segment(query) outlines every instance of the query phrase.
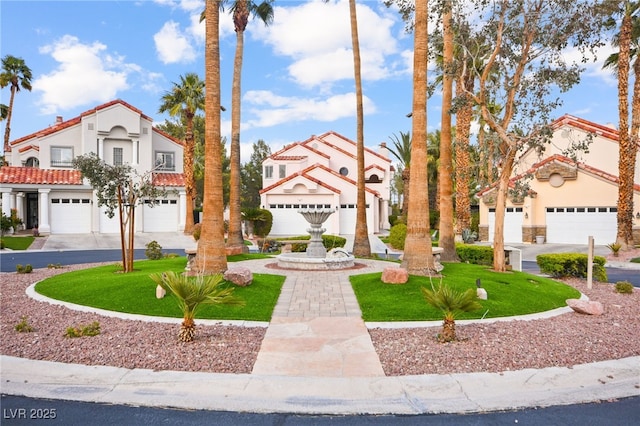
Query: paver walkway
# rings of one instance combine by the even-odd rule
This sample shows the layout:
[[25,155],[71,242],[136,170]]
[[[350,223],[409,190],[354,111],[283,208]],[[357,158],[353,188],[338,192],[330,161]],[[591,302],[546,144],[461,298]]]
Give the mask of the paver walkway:
[[251,271],[287,275],[253,370],[251,374],[317,377],[368,377],[385,376],[364,322],[356,298],[349,281],[349,275],[379,271],[390,264],[380,261],[358,260],[359,269],[335,271],[299,271],[270,269],[267,265],[278,263],[274,258],[257,263],[251,260]]

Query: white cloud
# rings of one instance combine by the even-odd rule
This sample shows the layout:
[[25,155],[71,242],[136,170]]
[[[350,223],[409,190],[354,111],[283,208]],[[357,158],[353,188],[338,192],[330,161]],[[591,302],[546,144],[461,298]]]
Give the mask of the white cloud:
[[[336,95],[325,98],[307,98],[278,96],[269,91],[248,91],[243,98],[243,104],[248,115],[252,117],[246,121],[245,128],[270,127],[280,124],[295,121],[314,120],[326,122],[334,121],[343,118],[355,116],[355,93],[348,93]],[[376,108],[373,102],[366,95],[363,100],[363,107],[367,115],[375,112]]]
[[[344,0],[326,3],[320,1],[307,2],[295,7],[276,7],[274,13],[274,23],[267,27],[257,23],[247,28],[253,39],[261,41],[272,47],[274,54],[291,58],[294,62],[288,69],[291,78],[298,84],[305,87],[317,87],[353,77],[353,57],[348,2]],[[386,78],[400,70],[404,70],[404,61],[393,61],[398,66],[397,70],[389,66],[389,59],[399,54],[397,40],[393,34],[393,27],[397,22],[387,13],[378,14],[366,4],[359,3],[357,7],[359,40],[362,64],[361,69],[363,80],[378,80]]]
[[119,91],[128,89],[127,77],[130,73],[140,71],[137,65],[124,63],[124,58],[116,55],[109,54],[105,45],[99,42],[95,42],[91,44],[82,44],[77,37],[66,35],[52,44],[40,48],[40,53],[52,56],[59,64],[56,69],[35,79],[33,83],[33,91],[41,94],[38,104],[41,108],[42,113],[49,114],[72,108],[89,103],[102,103],[116,98]]
[[193,46],[189,38],[181,32],[179,24],[173,21],[165,22],[163,27],[153,37],[159,58],[164,64],[183,62],[193,62],[196,58],[196,54]]

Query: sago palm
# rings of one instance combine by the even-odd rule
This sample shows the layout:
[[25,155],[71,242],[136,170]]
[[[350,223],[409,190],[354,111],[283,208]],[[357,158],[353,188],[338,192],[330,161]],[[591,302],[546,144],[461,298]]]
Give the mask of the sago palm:
[[183,314],[183,320],[178,337],[181,342],[189,342],[194,339],[196,326],[194,320],[198,310],[201,306],[206,305],[228,304],[229,305],[243,305],[245,302],[233,296],[234,287],[224,287],[224,281],[221,274],[210,275],[206,276],[200,275],[194,277],[169,271],[164,273],[151,275],[152,280],[162,287],[166,291],[172,293],[177,299],[178,304]]
[[462,312],[468,312],[477,310],[482,307],[477,300],[476,292],[472,288],[462,291],[454,289],[447,285],[442,284],[432,289],[422,288],[423,295],[428,304],[442,311],[444,315],[443,327],[442,332],[439,336],[440,342],[449,342],[457,340],[455,325],[455,316]]

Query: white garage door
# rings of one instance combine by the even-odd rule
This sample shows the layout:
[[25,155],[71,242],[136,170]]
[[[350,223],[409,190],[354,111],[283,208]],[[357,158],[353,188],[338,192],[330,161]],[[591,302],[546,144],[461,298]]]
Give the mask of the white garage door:
[[555,207],[557,208],[546,208],[547,242],[552,243],[579,244],[587,244],[589,236],[593,236],[595,244],[604,245],[614,242],[616,238],[617,228],[617,207]]
[[[522,233],[523,211],[522,207],[507,207],[505,212],[504,229],[504,243],[522,243]],[[493,242],[494,238],[495,222],[495,209],[489,209],[489,214],[488,218],[489,222],[489,241]]]
[[114,215],[111,219],[106,213],[106,209],[104,206],[100,208],[99,218],[100,228],[100,233],[108,234],[113,233],[120,233],[120,223],[119,212],[117,208],[114,211]]
[[91,233],[91,200],[88,198],[54,198],[51,199],[51,220],[50,218],[51,233],[56,234],[87,233]]
[[341,204],[340,208],[338,212],[340,216],[340,234],[353,235],[355,234],[355,230],[357,219],[357,208],[356,204]]
[[143,232],[176,232],[178,229],[179,213],[177,199],[164,199],[162,200],[156,200],[153,207],[150,207],[150,202],[145,202],[143,210]]
[[[309,224],[303,216],[298,211],[302,209],[327,209],[331,208],[331,204],[269,204],[269,210],[272,214],[273,218],[272,228],[270,234],[272,235],[303,236],[308,235],[307,229],[309,228]],[[333,233],[330,220],[322,224],[326,234]]]

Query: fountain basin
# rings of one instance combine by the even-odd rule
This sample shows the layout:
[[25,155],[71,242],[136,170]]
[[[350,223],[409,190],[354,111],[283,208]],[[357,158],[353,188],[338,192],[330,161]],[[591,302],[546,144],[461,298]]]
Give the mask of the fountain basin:
[[355,257],[343,251],[330,251],[326,257],[320,258],[308,257],[306,253],[286,253],[276,256],[279,267],[288,269],[305,270],[337,270],[350,268],[354,266]]

